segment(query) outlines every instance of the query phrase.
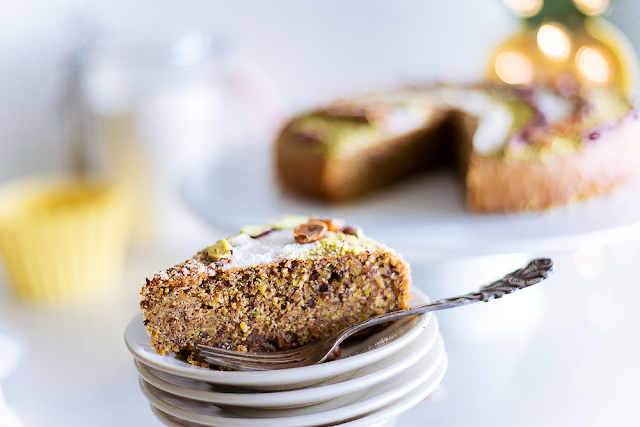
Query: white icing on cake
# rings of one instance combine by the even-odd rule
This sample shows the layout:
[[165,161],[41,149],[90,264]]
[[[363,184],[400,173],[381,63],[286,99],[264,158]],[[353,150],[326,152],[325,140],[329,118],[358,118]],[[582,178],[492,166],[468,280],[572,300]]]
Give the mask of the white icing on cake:
[[[247,240],[240,235],[227,239],[231,241],[240,241],[244,243],[232,247],[232,255],[227,262],[223,263],[221,269],[226,270],[233,268],[241,268],[276,262],[286,259],[295,258],[311,251],[320,243],[318,242],[302,244],[296,242],[291,229],[285,229],[281,230],[276,230],[262,237],[256,239],[250,238]],[[331,232],[327,232],[327,236],[334,234]]]
[[568,99],[559,95],[543,89],[538,88],[534,93],[534,101],[537,107],[543,114],[549,124],[561,123],[570,118],[573,113],[575,107],[575,103]]
[[426,108],[423,106],[409,106],[394,109],[391,113],[387,115],[381,120],[373,123],[378,133],[385,137],[394,137],[408,133],[424,126],[433,111],[431,108]]
[[475,150],[484,155],[490,154],[498,150],[502,147],[512,131],[513,121],[512,115],[508,108],[503,103],[497,103],[497,105],[488,108],[483,116],[480,116],[478,127],[474,135],[473,142]]
[[637,140],[640,133],[640,117],[639,106],[635,106],[633,110],[621,121],[620,126],[620,131],[624,138]]
[[484,155],[493,153],[501,148],[512,132],[513,122],[513,116],[507,105],[480,89],[466,89],[455,87],[445,86],[431,90],[427,95],[429,101],[441,108],[454,108],[479,118],[478,127],[473,138],[473,143],[475,150]]

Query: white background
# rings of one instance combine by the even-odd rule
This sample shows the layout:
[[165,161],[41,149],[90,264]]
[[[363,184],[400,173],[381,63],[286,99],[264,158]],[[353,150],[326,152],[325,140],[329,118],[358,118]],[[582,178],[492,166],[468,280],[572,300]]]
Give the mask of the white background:
[[189,31],[209,32],[221,36],[258,65],[272,82],[289,110],[293,112],[359,89],[374,87],[378,84],[414,79],[475,79],[482,75],[486,59],[495,45],[515,28],[516,23],[506,7],[497,0],[418,1],[340,0],[308,1],[285,0],[195,1],[43,1],[29,0],[17,2],[2,0],[0,4],[0,163],[0,180],[37,172],[60,169],[65,163],[65,144],[59,140],[59,108],[63,94],[65,52],[69,49],[74,19],[81,15],[91,21],[101,34],[112,35],[168,34],[176,36]]

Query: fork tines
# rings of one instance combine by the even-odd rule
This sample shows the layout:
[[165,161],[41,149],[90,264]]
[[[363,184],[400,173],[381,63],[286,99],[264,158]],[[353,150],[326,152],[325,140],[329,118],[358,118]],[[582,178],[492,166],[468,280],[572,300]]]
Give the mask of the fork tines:
[[200,356],[226,358],[230,359],[251,360],[262,359],[271,361],[272,360],[291,360],[297,358],[300,354],[300,349],[298,348],[282,351],[259,353],[224,349],[200,344],[196,346],[200,352]]

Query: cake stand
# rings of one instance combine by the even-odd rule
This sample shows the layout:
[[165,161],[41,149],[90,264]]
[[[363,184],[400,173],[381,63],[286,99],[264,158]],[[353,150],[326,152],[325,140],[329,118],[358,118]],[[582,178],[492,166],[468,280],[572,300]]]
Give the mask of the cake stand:
[[409,259],[429,262],[464,257],[516,253],[539,254],[572,250],[584,245],[593,244],[605,245],[640,238],[640,180],[622,185],[612,193],[542,212],[528,212],[513,214],[481,215],[468,213],[464,209],[463,192],[459,179],[447,171],[436,171],[390,187],[380,192],[353,202],[337,205],[324,204],[284,193],[277,185],[269,146],[264,145],[249,152],[239,153],[193,171],[184,181],[182,191],[187,204],[200,216],[212,225],[231,235],[237,233],[244,224],[261,224],[284,214],[309,214],[325,217],[345,218],[347,223],[361,226],[367,234],[406,255]]

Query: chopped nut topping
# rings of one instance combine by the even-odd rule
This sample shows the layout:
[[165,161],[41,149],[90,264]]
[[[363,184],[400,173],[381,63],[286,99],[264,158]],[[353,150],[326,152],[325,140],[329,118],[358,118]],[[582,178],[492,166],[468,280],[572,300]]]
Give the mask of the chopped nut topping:
[[335,232],[340,230],[344,225],[344,220],[339,218],[330,218],[328,219],[316,219],[314,220],[320,221],[326,224],[328,228],[328,232],[329,231]]
[[307,222],[310,218],[306,215],[286,215],[279,218],[273,222],[272,226],[277,229],[292,229],[301,224]]
[[310,220],[305,223],[299,225],[293,229],[294,237],[297,242],[302,244],[314,242],[319,240],[323,238],[328,230],[327,224],[321,221],[315,220]]
[[345,234],[350,235],[358,236],[359,232],[358,227],[349,226],[345,226],[347,227],[342,228],[341,232]]
[[245,335],[249,333],[250,329],[248,325],[243,321],[241,322],[240,322],[239,326],[241,330]]
[[215,244],[207,248],[207,251],[210,257],[211,257],[215,260],[224,259],[230,257],[232,253],[231,246],[227,240],[225,239],[219,241]]
[[254,225],[246,225],[241,228],[240,232],[248,235],[254,238],[262,233],[267,230],[271,229],[272,227],[271,225],[263,224],[258,224]]
[[257,239],[261,237],[263,237],[275,231],[276,229],[272,227],[272,228],[267,229],[256,235],[252,235],[251,237],[255,239]]

